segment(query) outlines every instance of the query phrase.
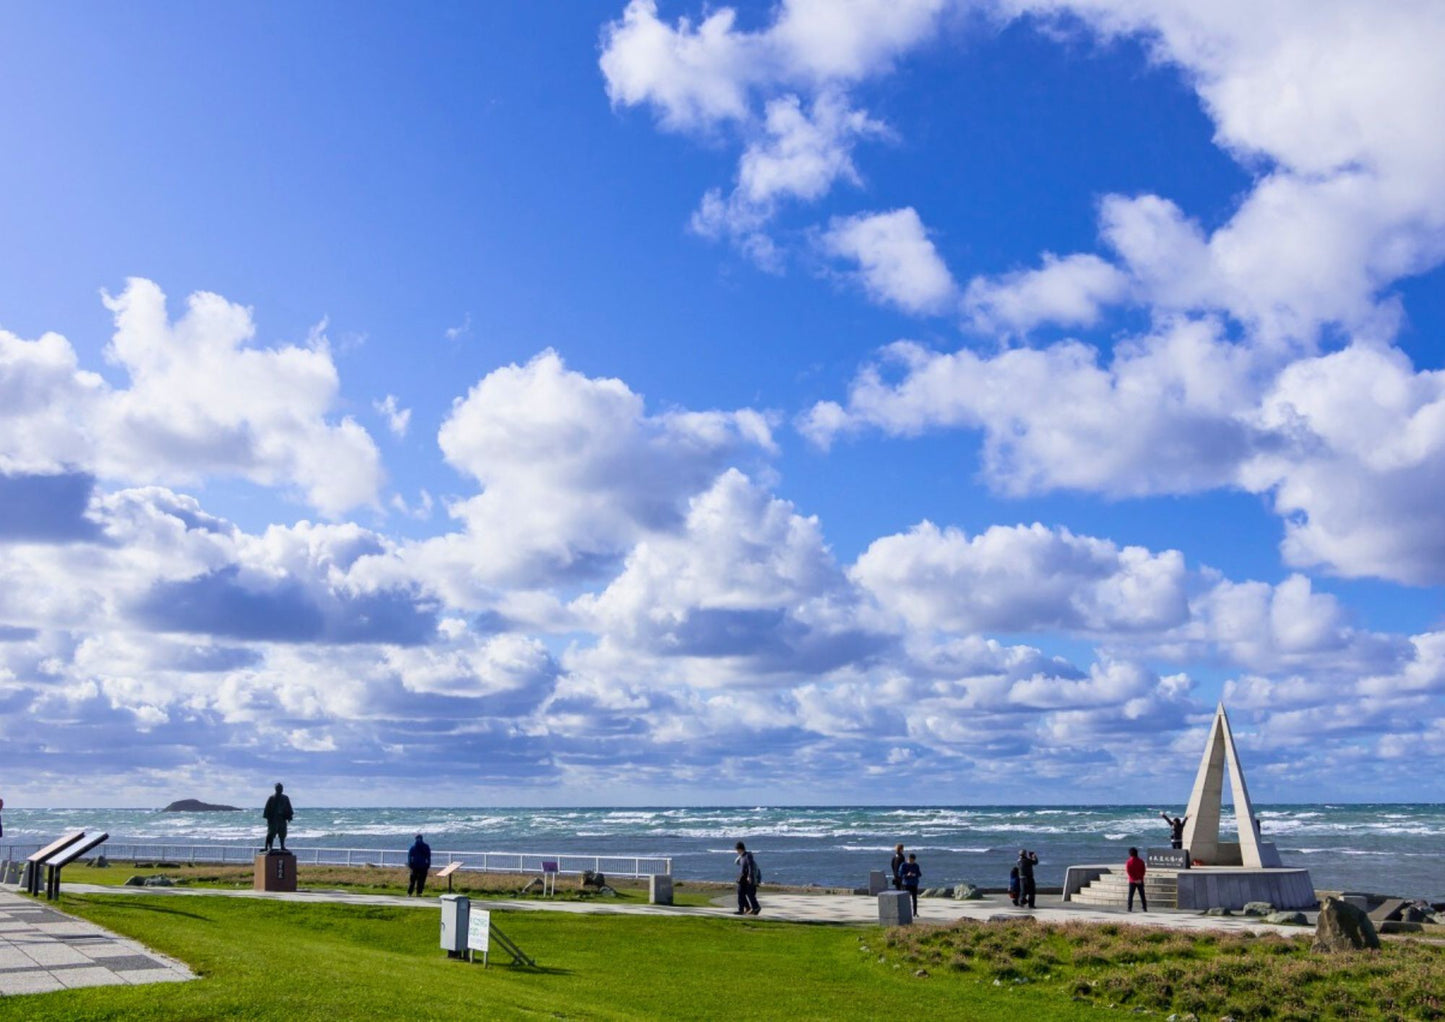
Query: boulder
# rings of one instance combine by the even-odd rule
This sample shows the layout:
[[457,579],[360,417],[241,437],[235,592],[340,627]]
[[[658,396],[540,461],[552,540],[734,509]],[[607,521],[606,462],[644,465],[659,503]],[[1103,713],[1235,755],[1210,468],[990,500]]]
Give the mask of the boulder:
[[589,870],[585,870],[582,875],[581,880],[581,886],[586,887],[602,887],[606,885],[605,875],[600,872]]
[[1229,907],[1215,906],[1209,908],[1204,911],[1204,915],[1209,916],[1216,916],[1220,917],[1233,916],[1234,912]]
[[969,883],[962,883],[955,886],[953,890],[953,896],[955,900],[980,900],[983,896],[981,889],[974,885]]
[[144,878],[143,886],[148,887],[170,887],[176,884],[171,878],[163,875],[157,875]]
[[1296,911],[1279,911],[1270,913],[1264,917],[1264,922],[1279,925],[1307,925],[1307,919],[1303,912]]
[[1380,945],[1379,937],[1372,922],[1364,911],[1337,898],[1327,896],[1320,910],[1312,950],[1327,953],[1365,949],[1378,949]]
[[141,887],[146,886],[146,877],[139,875],[132,875],[124,882],[123,886]]
[[1256,901],[1252,901],[1245,904],[1242,910],[1244,915],[1249,916],[1266,916],[1274,911],[1274,906],[1270,902]]
[[1433,913],[1428,906],[1417,902],[1404,906],[1399,917],[1401,921],[1410,922],[1425,922],[1432,917]]

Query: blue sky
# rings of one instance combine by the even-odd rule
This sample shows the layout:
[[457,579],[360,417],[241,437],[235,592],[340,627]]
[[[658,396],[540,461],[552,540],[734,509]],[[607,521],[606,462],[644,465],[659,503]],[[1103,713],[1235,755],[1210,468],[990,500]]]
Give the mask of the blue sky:
[[1445,740],[1445,456],[1445,142],[1438,131],[1445,18],[1432,3],[1210,4],[1129,0],[802,0],[732,7],[612,0],[558,5],[137,5],[11,4],[0,19],[0,760],[10,804],[159,804],[180,796],[239,799],[281,777],[315,803],[460,803],[1181,800],[1214,703],[1225,698],[1261,800],[1440,798]]

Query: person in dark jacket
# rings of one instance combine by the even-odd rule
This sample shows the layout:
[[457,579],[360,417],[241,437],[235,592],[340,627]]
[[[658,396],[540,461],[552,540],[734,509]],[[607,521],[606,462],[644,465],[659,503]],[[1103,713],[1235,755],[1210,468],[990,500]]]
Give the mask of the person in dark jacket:
[[1019,904],[1019,899],[1021,891],[1021,884],[1020,871],[1017,865],[1011,869],[1008,885],[1008,893],[1012,904],[1016,906]]
[[1171,827],[1171,848],[1176,849],[1182,849],[1184,830],[1189,816],[1171,818],[1165,811],[1159,814]]
[[407,861],[410,872],[408,895],[415,893],[418,897],[423,894],[426,878],[431,865],[431,849],[424,839],[422,833],[417,833],[413,844],[408,851]]
[[893,886],[896,891],[902,889],[901,870],[906,861],[903,843],[895,845],[895,852],[890,862],[890,867]]
[[760,913],[760,907],[756,894],[760,873],[753,854],[747,850],[744,843],[739,841],[736,845],[737,858],[736,863],[739,867],[739,874],[736,882],[737,886],[738,910],[733,914],[751,914],[756,915]]
[[922,872],[917,862],[916,854],[910,853],[905,864],[900,868],[900,876],[903,888],[910,896],[912,911],[915,916],[918,912],[918,894]]
[[1021,907],[1035,908],[1036,888],[1034,874],[1034,867],[1039,861],[1036,853],[1022,848],[1019,853],[1018,868],[1020,875],[1020,890],[1019,903]]

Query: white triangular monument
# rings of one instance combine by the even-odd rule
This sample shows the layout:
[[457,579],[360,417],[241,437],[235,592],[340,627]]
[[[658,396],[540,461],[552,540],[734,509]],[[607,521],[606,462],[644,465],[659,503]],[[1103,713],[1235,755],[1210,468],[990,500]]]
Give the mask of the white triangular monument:
[[[1221,701],[1217,708],[1186,812],[1187,820],[1182,841],[1191,858],[1203,864],[1261,868],[1278,867],[1282,864],[1274,844],[1260,841],[1256,820],[1226,712]],[[1224,777],[1227,766],[1235,814],[1239,827],[1238,845],[1221,843],[1219,834]]]

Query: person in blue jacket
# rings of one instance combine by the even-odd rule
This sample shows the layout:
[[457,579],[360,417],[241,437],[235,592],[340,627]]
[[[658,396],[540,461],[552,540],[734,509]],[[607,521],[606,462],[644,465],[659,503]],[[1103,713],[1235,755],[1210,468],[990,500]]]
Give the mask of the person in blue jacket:
[[423,893],[428,871],[431,864],[431,850],[429,846],[424,840],[422,833],[417,833],[413,844],[408,851],[407,861],[410,872],[410,879],[408,889],[408,895],[415,893],[419,897]]

